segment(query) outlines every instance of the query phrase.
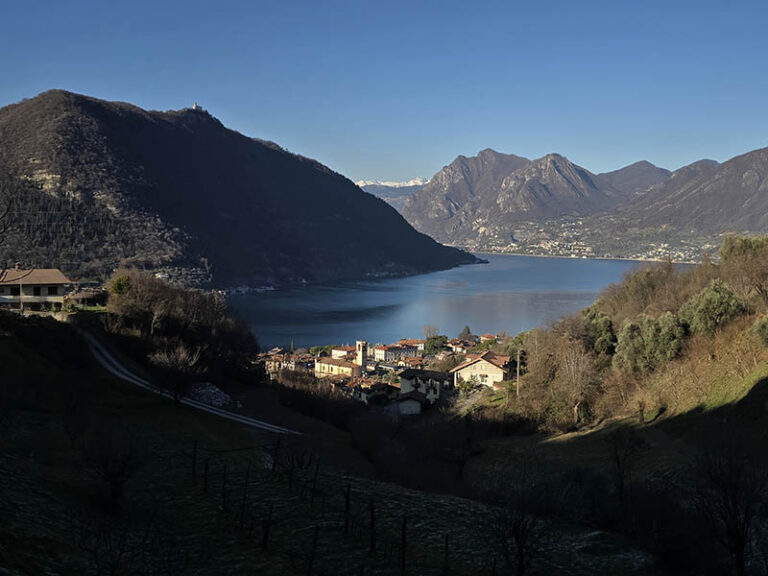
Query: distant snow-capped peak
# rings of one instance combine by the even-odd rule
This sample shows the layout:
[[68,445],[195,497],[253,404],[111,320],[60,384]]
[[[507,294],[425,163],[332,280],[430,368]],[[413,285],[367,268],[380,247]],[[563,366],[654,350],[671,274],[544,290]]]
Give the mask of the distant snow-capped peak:
[[360,187],[369,186],[382,186],[394,188],[399,188],[417,186],[422,186],[428,183],[429,179],[418,177],[420,178],[415,178],[406,182],[387,181],[369,180],[361,180],[356,182],[356,185]]

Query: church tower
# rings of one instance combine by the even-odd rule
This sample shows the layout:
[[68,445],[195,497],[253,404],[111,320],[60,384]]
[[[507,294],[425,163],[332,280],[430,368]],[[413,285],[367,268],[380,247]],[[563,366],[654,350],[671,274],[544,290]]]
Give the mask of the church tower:
[[366,363],[367,353],[367,341],[356,341],[356,356],[355,363],[359,366],[365,367]]

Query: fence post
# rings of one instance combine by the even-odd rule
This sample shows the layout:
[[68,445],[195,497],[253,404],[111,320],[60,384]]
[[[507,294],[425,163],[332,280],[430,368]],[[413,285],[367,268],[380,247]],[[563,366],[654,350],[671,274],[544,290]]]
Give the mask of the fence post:
[[449,563],[449,534],[446,532],[444,542],[444,573],[448,573]]
[[311,505],[313,508],[314,504],[314,501],[315,497],[317,480],[319,469],[319,457],[316,463],[313,479],[312,485],[311,500]]
[[276,440],[275,445],[273,450],[272,467],[272,472],[275,472],[277,468],[277,464],[279,453],[281,438],[279,435]]
[[208,489],[209,464],[210,458],[206,458],[204,466],[204,493],[208,494],[207,493]]
[[376,527],[375,506],[373,496],[371,496],[369,504],[370,516],[370,543],[369,550],[370,554],[375,554],[376,550],[376,546],[375,527]]
[[225,464],[223,469],[222,486],[222,510],[226,510],[227,506],[226,499],[226,492],[227,470],[227,465]]
[[196,476],[196,467],[197,457],[198,443],[196,439],[193,443],[192,458],[192,477]]
[[312,576],[313,572],[316,553],[317,545],[319,530],[319,526],[315,525],[312,545],[310,558],[308,572],[308,576]]
[[401,555],[400,562],[401,572],[405,572],[406,568],[407,536],[407,517],[403,516],[402,522],[401,537]]
[[240,518],[240,526],[242,530],[244,523],[244,517],[246,505],[247,504],[248,492],[249,479],[251,466],[251,461],[249,458],[246,472],[241,505]]
[[264,521],[263,526],[262,545],[262,549],[266,550],[268,546],[269,535],[271,526],[273,509],[273,505],[270,505],[268,515],[266,520]]
[[345,500],[344,533],[346,534],[348,533],[351,502],[351,486],[349,483],[346,488],[345,495]]

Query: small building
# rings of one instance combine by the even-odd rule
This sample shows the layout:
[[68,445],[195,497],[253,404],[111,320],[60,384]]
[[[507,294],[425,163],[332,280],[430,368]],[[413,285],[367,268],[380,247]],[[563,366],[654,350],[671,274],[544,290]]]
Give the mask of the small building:
[[345,359],[349,357],[355,353],[355,346],[336,346],[331,351],[331,357],[337,359]]
[[316,377],[321,378],[332,376],[341,376],[353,378],[359,378],[361,375],[362,367],[352,362],[346,360],[333,358],[320,358],[315,361],[315,365],[314,372]]
[[494,342],[498,339],[493,335],[489,333],[485,333],[487,334],[482,334],[480,337],[480,341],[481,343],[490,342]]
[[417,391],[412,391],[406,394],[401,394],[397,399],[398,410],[400,415],[405,416],[417,415],[421,414],[423,408],[426,403],[426,395]]
[[416,348],[420,352],[424,352],[426,343],[426,340],[420,339],[402,339],[398,341],[397,345],[405,347],[411,347]]
[[455,338],[448,341],[447,344],[448,348],[455,353],[459,354],[463,354],[476,347],[476,343],[474,341],[456,338]]
[[15,306],[21,309],[28,307],[36,310],[47,305],[51,305],[60,307],[63,305],[65,288],[72,283],[59,269],[34,269],[24,270],[18,267],[0,272],[0,304]]
[[461,380],[467,382],[474,379],[480,384],[488,386],[492,386],[503,381],[511,379],[511,372],[509,358],[487,351],[481,354],[468,356],[465,362],[450,370],[454,377],[454,384],[458,384]]
[[377,362],[394,362],[404,357],[414,357],[418,355],[418,352],[417,348],[411,346],[390,345],[386,346],[376,346],[374,349],[374,357]]
[[454,383],[451,375],[443,372],[413,369],[407,369],[400,374],[400,396],[414,391],[419,392],[425,395],[425,401],[431,404],[438,400],[441,394],[453,388]]

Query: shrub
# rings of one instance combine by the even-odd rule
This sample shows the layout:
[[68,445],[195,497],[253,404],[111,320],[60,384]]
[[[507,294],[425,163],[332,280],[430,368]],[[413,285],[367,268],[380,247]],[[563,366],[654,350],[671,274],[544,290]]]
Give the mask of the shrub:
[[768,346],[768,317],[764,316],[757,319],[751,327],[750,332],[756,336],[765,346]]
[[728,287],[720,279],[711,281],[709,286],[691,298],[682,308],[680,314],[692,332],[701,334],[710,335],[743,312],[743,306]]
[[666,312],[657,319],[642,315],[638,321],[626,321],[620,332],[614,360],[616,366],[624,372],[641,372],[654,370],[664,363],[676,358],[682,350],[685,331],[683,326],[677,317],[670,312]]

